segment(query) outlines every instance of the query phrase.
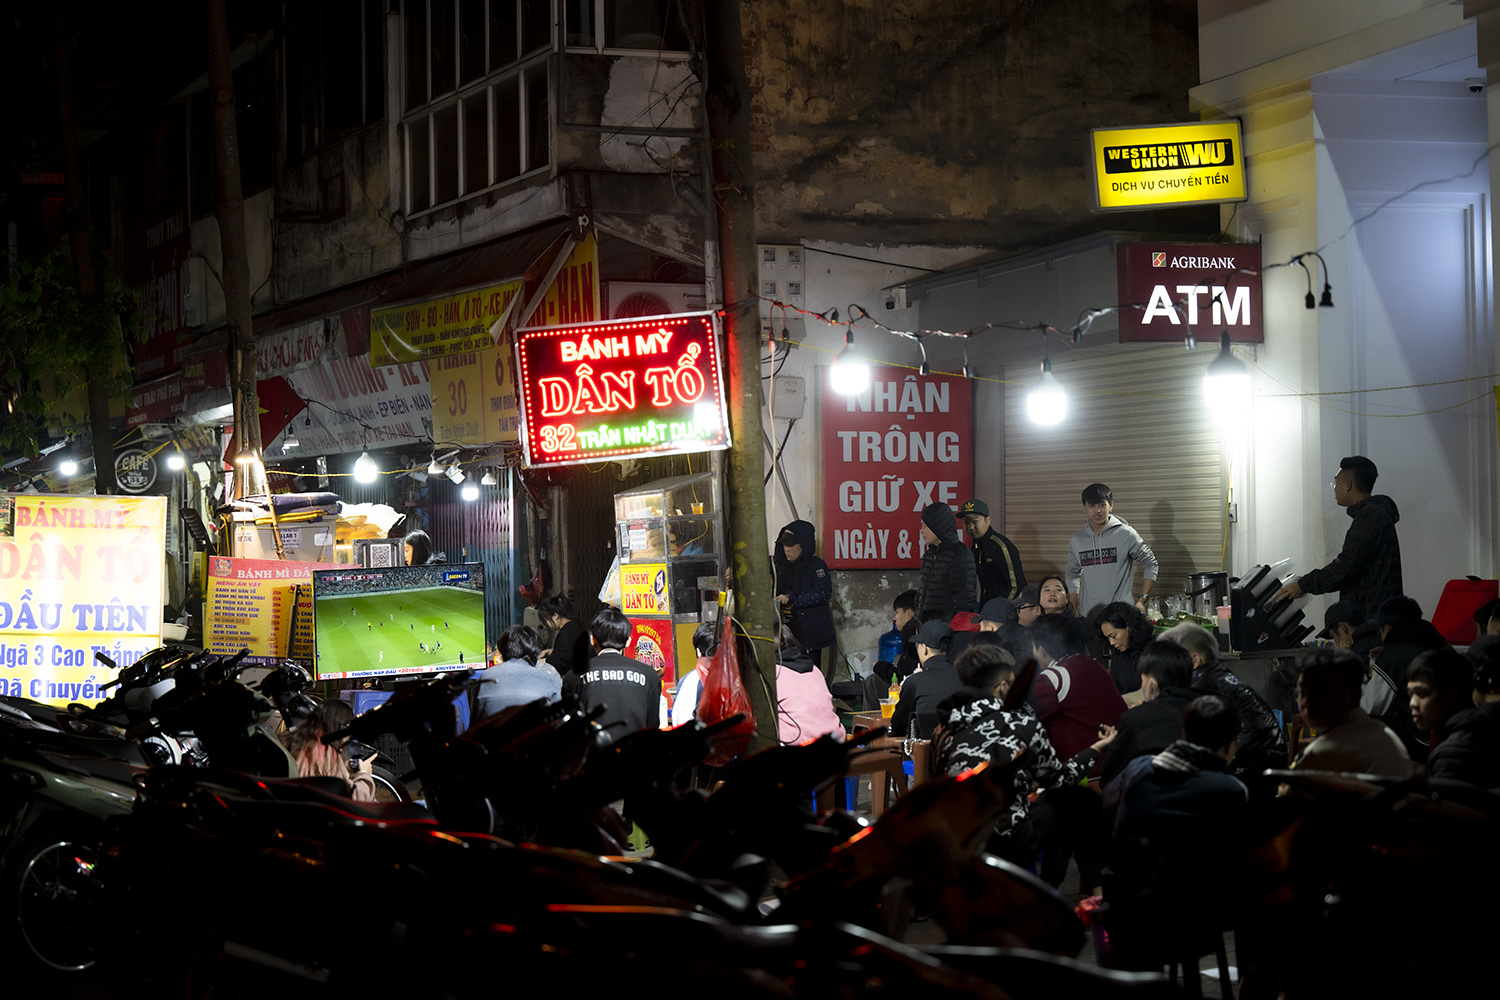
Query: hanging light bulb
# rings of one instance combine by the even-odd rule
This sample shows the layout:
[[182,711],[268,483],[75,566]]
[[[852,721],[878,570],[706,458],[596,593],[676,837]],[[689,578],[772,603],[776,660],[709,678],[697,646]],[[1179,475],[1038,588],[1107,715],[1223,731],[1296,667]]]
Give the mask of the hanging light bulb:
[[254,451],[247,447],[242,447],[235,455],[235,463],[241,465],[247,465],[257,461],[258,457]]
[[476,485],[471,483],[462,487],[461,492],[461,496],[464,501],[474,501],[478,499],[480,491]]
[[1210,405],[1218,409],[1241,407],[1248,404],[1250,397],[1251,380],[1249,371],[1245,364],[1232,353],[1230,335],[1227,330],[1220,333],[1220,352],[1208,366],[1204,381],[1205,398]]
[[79,466],[77,462],[71,458],[64,458],[59,464],[58,469],[59,473],[64,476],[70,477],[77,474],[79,470]]
[[431,476],[438,476],[445,474],[445,468],[438,460],[434,452],[426,473]]
[[836,358],[830,370],[830,384],[834,391],[843,395],[853,395],[863,392],[869,387],[870,371],[868,364],[853,349],[852,327],[846,327],[846,347]]
[[1066,418],[1068,407],[1068,398],[1065,390],[1052,373],[1050,357],[1044,357],[1041,366],[1041,376],[1038,382],[1028,394],[1027,401],[1027,410],[1030,420],[1036,424],[1048,426],[1058,424]]
[[480,481],[480,485],[485,486],[494,486],[498,485],[498,481],[495,476],[492,469],[486,471]]
[[369,483],[375,481],[379,473],[379,468],[366,449],[359,457],[354,464],[353,474],[356,481],[362,483]]
[[300,446],[300,442],[296,436],[294,429],[289,429],[283,441],[283,451],[289,451]]
[[179,450],[168,456],[166,464],[171,471],[180,471],[185,468],[185,460]]

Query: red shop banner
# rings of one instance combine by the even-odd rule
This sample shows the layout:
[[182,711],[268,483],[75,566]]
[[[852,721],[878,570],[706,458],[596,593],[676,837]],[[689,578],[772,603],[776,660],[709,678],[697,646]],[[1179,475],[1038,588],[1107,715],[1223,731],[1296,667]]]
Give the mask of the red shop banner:
[[973,424],[971,383],[960,375],[918,375],[907,367],[871,367],[871,385],[862,393],[846,396],[832,390],[826,367],[821,377],[823,489],[822,557],[830,568],[871,569],[917,568],[921,565],[920,511],[932,502],[944,502],[955,510],[973,494]]
[[712,313],[694,313],[635,320],[518,330],[516,353],[527,465],[533,467],[605,461],[633,455],[701,452],[727,448],[730,443],[717,334]]

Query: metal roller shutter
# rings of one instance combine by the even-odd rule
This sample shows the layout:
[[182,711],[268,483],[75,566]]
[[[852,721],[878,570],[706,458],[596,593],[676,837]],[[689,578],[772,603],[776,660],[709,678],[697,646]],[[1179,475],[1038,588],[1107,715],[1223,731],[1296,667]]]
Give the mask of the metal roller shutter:
[[[1049,427],[1033,424],[1026,415],[1026,387],[1017,383],[1005,386],[1005,533],[1019,548],[1028,580],[1065,571],[1069,536],[1084,524],[1080,496],[1083,487],[1095,481],[1108,483],[1115,496],[1115,513],[1138,530],[1161,562],[1156,593],[1182,593],[1188,573],[1217,570],[1228,564],[1224,546],[1226,474],[1221,456],[1219,428],[1205,405],[1202,379],[1213,352],[1173,350],[1159,345],[1116,344],[1054,357],[1054,373],[1069,393],[1069,414],[1063,423]],[[1134,593],[1140,594],[1142,574],[1137,569]]]

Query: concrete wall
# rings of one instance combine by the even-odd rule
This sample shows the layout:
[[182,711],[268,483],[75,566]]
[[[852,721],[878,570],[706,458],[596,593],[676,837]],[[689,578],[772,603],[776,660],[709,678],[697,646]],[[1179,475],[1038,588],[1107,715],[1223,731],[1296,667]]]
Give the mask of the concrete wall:
[[[781,526],[798,517],[819,526],[819,555],[824,555],[833,542],[822,535],[823,469],[819,409],[822,404],[820,368],[829,365],[844,345],[844,328],[809,318],[806,338],[776,368],[779,377],[802,377],[807,387],[807,407],[787,438],[788,420],[764,418],[765,430],[782,449],[781,463],[791,487],[791,503],[775,476],[766,487],[767,525],[771,539]],[[820,314],[835,308],[846,317],[851,303],[862,305],[886,324],[899,330],[914,326],[916,309],[884,310],[885,287],[934,269],[950,266],[975,256],[978,248],[942,248],[927,246],[866,246],[810,240],[804,248],[806,309]],[[917,571],[833,571],[834,592],[832,606],[840,647],[849,658],[875,647],[880,634],[890,628],[892,598],[917,584]],[[856,345],[872,363],[919,365],[921,352],[914,343],[876,330],[865,322],[856,328]],[[998,427],[1002,415],[998,391],[975,391],[975,425]],[[976,464],[976,485],[983,487],[988,480],[997,489],[998,453],[993,461]],[[856,669],[867,671],[873,661],[866,659]],[[772,375],[773,365],[765,364],[762,376]],[[987,440],[998,446],[998,436]]]
[[[1489,143],[1476,106],[1463,107],[1462,73],[1435,90],[1435,80],[1455,74],[1453,33],[1464,28],[1464,9],[1440,0],[1333,0],[1313,5],[1280,0],[1204,0],[1200,5],[1200,61],[1205,82],[1192,90],[1193,108],[1204,117],[1241,116],[1252,190],[1249,203],[1222,208],[1223,223],[1236,238],[1261,240],[1267,265],[1287,262],[1296,254],[1320,248],[1328,261],[1336,307],[1305,310],[1306,279],[1300,267],[1278,267],[1265,273],[1266,342],[1250,353],[1255,390],[1249,428],[1231,478],[1240,517],[1233,529],[1233,569],[1290,556],[1299,572],[1323,565],[1337,550],[1349,522],[1332,504],[1329,482],[1341,456],[1363,451],[1385,470],[1379,486],[1408,511],[1400,526],[1409,590],[1430,613],[1440,581],[1466,572],[1494,575],[1493,450],[1493,410],[1472,404],[1448,416],[1422,413],[1474,395],[1482,387],[1339,396],[1314,396],[1494,372],[1487,186],[1471,155]],[[1414,184],[1465,173],[1471,178],[1403,194]],[[1354,220],[1394,197],[1393,205],[1351,231]],[[1386,89],[1350,83],[1347,78],[1387,79]],[[1329,601],[1310,601],[1310,619]]]
[[[1495,507],[1494,404],[1484,381],[1461,381],[1491,374],[1494,349],[1489,322],[1492,294],[1487,255],[1489,175],[1474,168],[1486,150],[1485,99],[1460,83],[1412,82],[1396,85],[1321,76],[1314,81],[1314,106],[1320,134],[1318,181],[1319,226],[1338,293],[1339,308],[1319,311],[1320,382],[1353,388],[1414,387],[1324,400],[1319,447],[1330,477],[1339,456],[1356,453],[1371,456],[1382,472],[1376,491],[1391,494],[1402,511],[1404,589],[1430,613],[1445,581],[1468,574],[1495,575],[1494,535],[1487,524]],[[1349,521],[1343,511],[1324,503],[1324,533],[1330,545],[1341,539]],[[1391,195],[1427,183],[1421,190],[1391,203]]]
[[[764,243],[819,239],[860,244],[940,244],[1010,248],[1043,244],[1095,227],[1088,187],[1088,131],[1091,127],[1188,120],[1187,89],[1197,82],[1195,5],[1187,0],[843,0],[811,6],[790,0],[742,3],[743,30],[750,60],[759,232]],[[1118,224],[1152,229],[1149,212]]]
[[293,302],[400,267],[403,261],[402,235],[390,206],[393,173],[389,163],[396,154],[384,121],[359,131],[338,144],[287,167],[279,175],[277,197],[282,213],[323,211],[338,217],[315,223],[290,222],[284,213],[279,225],[275,288],[279,302]]

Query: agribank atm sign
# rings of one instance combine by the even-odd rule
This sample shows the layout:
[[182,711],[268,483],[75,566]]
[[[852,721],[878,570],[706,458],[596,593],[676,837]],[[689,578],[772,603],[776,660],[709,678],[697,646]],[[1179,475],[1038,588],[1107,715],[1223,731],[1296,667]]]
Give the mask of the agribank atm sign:
[[1260,244],[1164,243],[1145,241],[1117,246],[1119,302],[1124,303],[1119,312],[1119,338],[1121,342],[1184,342],[1190,334],[1203,344],[1214,344],[1220,332],[1227,331],[1234,342],[1263,343],[1261,256]]
[[633,455],[698,452],[728,448],[730,441],[721,377],[721,362],[713,313],[703,312],[611,322],[519,330],[516,339],[527,464],[534,467],[604,461]]
[[1097,207],[1100,212],[1247,200],[1247,191],[1240,121],[1236,120],[1214,122],[1093,129],[1093,169]]

